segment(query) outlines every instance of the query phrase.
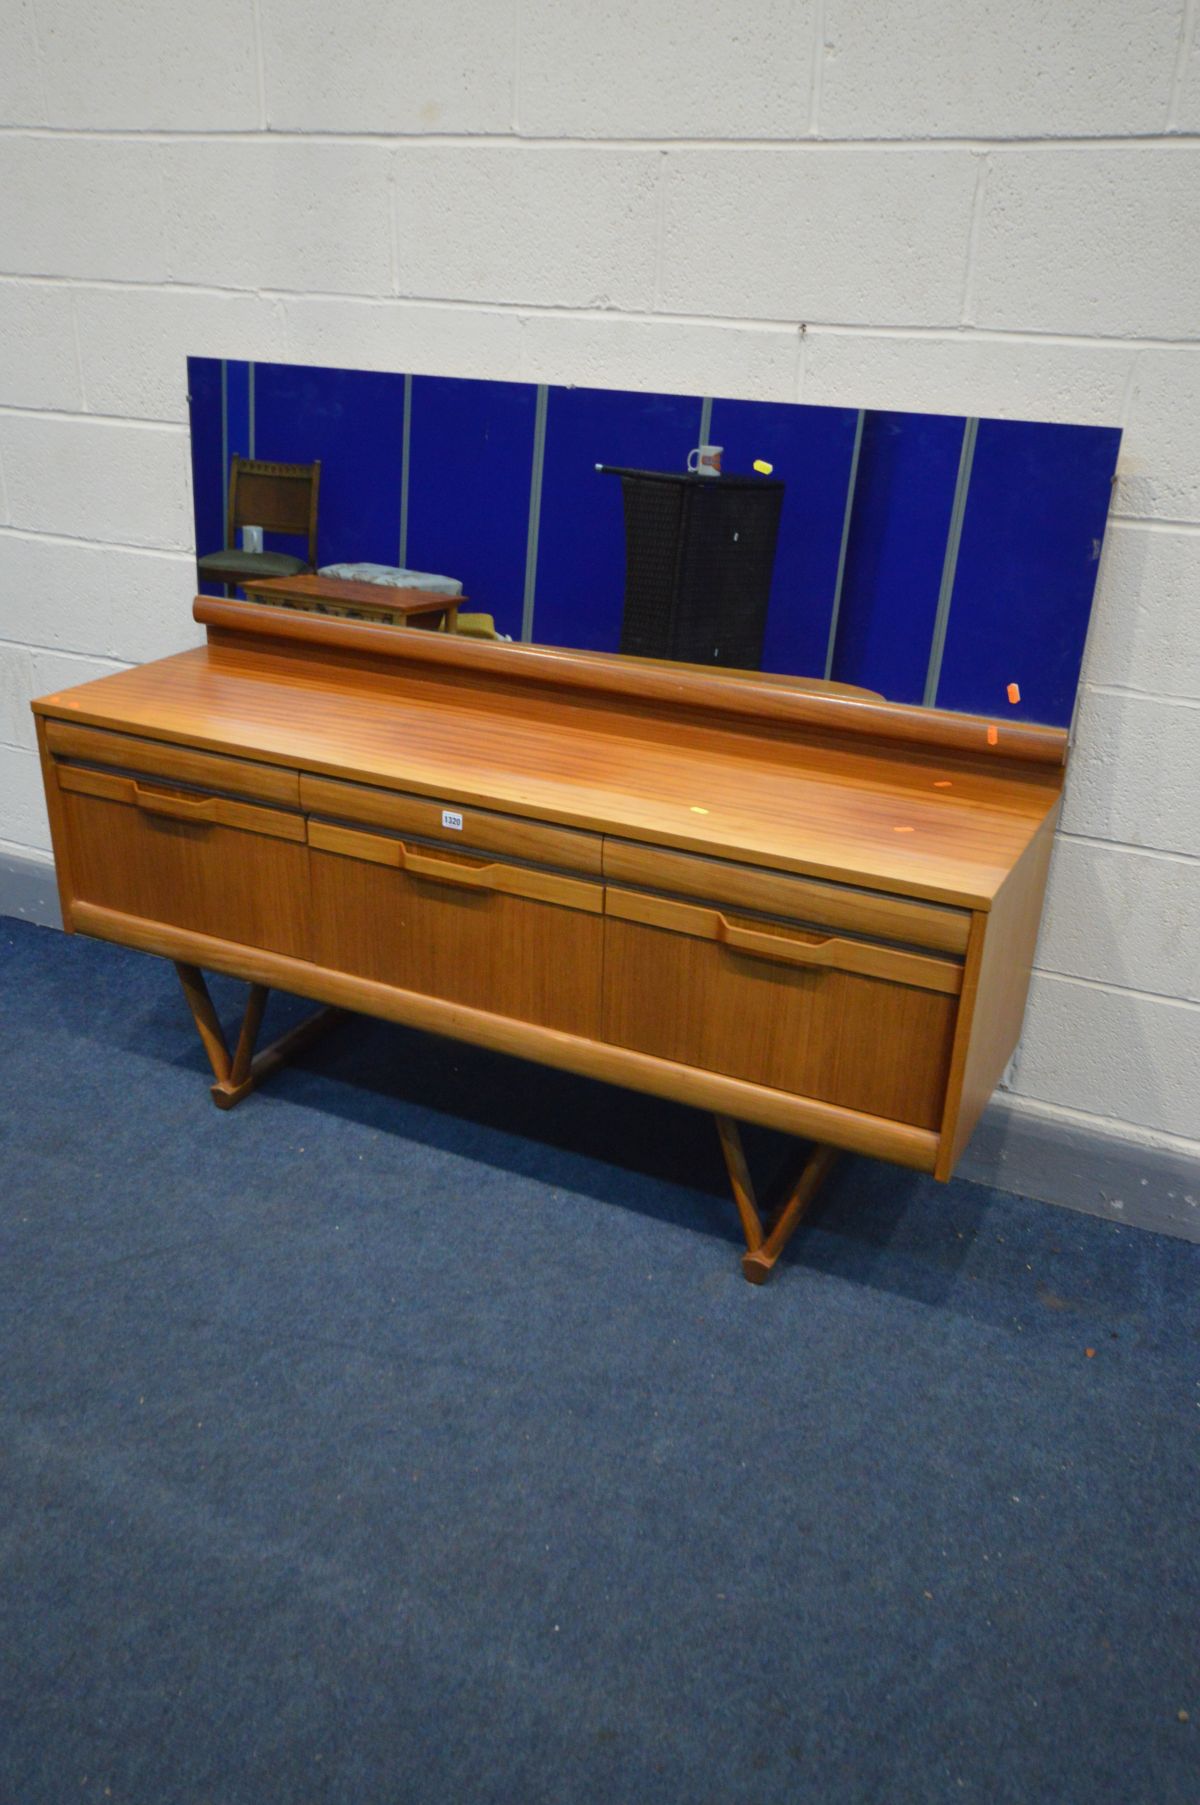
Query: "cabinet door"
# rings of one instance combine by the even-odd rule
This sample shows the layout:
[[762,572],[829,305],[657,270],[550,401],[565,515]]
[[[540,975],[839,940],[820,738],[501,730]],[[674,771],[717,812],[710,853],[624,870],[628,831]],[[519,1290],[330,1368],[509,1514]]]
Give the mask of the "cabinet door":
[[293,811],[256,805],[158,780],[60,764],[56,770],[76,899],[137,917],[301,958],[307,958],[308,876],[303,817]]
[[962,974],[957,961],[782,921],[611,888],[607,892],[604,1038],[616,1045],[915,1126],[935,1129],[940,1121]]
[[309,822],[315,959],[318,963],[402,989],[592,1038],[598,1033],[603,921],[601,883],[554,871],[313,820]]

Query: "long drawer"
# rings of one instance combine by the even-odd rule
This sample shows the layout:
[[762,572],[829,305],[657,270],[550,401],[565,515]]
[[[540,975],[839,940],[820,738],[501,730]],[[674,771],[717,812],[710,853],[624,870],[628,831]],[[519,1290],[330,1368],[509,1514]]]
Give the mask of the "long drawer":
[[254,803],[177,784],[59,761],[55,767],[74,898],[129,915],[299,957],[308,957],[308,854],[303,817],[293,810]]
[[141,737],[50,719],[45,727],[47,747],[56,758],[171,779],[177,783],[200,786],[224,793],[295,807],[299,805],[299,773],[295,770]]
[[[759,948],[610,916],[605,918],[605,976],[603,1038],[611,1044],[913,1126],[935,1130],[941,1121],[958,1000],[947,992],[849,971],[835,965],[798,963],[765,955]],[[769,937],[760,920],[746,928],[757,939]],[[778,931],[789,952],[796,943],[794,930]]]
[[610,885],[605,891],[605,909],[608,916],[665,929],[780,966],[799,967],[814,971],[838,970],[887,979],[902,984],[956,996],[961,991],[962,967],[957,960],[914,952],[895,946],[848,935],[806,931],[792,924],[762,917],[738,917],[723,908],[698,906],[654,894],[623,890]]
[[609,837],[604,841],[604,873],[610,883],[660,891],[772,914],[896,942],[961,954],[965,951],[972,921],[969,911],[802,877],[726,860],[680,853]]
[[604,895],[600,881],[481,853],[310,818],[309,825],[313,957],[317,963],[406,990],[592,1038],[599,1037]]
[[[960,912],[751,868],[608,841],[606,845],[604,1039],[618,1046],[916,1127],[935,1130],[940,1124],[963,977],[962,948],[970,918]],[[662,888],[636,888],[613,880],[624,871]]]
[[303,774],[299,782],[302,808],[316,816],[380,827],[446,845],[504,854],[512,858],[597,876],[602,872],[601,835],[458,804],[452,797],[432,799],[357,783]]

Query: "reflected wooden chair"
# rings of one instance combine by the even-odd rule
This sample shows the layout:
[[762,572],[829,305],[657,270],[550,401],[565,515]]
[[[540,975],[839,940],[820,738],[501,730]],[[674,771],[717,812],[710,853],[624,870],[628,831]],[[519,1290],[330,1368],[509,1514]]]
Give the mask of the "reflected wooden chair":
[[[226,548],[197,558],[199,578],[222,583],[227,596],[247,578],[289,577],[316,567],[318,505],[321,464],[285,464],[233,456],[231,467],[227,509]],[[306,541],[307,558],[276,552],[248,552],[237,547],[237,530],[248,525]]]

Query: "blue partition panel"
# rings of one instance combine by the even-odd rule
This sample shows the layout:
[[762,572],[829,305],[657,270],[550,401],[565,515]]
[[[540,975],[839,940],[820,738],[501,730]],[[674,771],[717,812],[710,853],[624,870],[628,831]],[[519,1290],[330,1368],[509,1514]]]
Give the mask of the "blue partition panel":
[[622,488],[618,478],[596,471],[597,463],[645,469],[683,471],[688,453],[697,442],[702,404],[698,398],[556,387],[548,391],[544,466],[532,638],[540,642],[615,653],[620,641],[625,579],[625,545]]
[[762,662],[764,671],[823,676],[857,422],[856,410],[716,399],[711,414],[711,442],[724,446],[723,470],[732,474],[749,474],[756,459],[773,464],[773,477],[785,485]]
[[[221,425],[221,362],[215,359],[188,358],[187,371],[191,449],[193,504],[197,556],[202,556],[224,548],[226,494]],[[217,595],[223,594],[223,586],[208,582],[200,585],[202,592]]]
[[254,366],[246,362],[230,360],[224,364],[227,411],[227,459],[224,475],[224,484],[227,491],[229,476],[229,462],[235,455],[246,456],[255,455],[251,429],[251,395]]
[[[938,706],[993,715],[1010,714],[1036,722],[1066,725],[1071,717],[1092,601],[1120,435],[1115,429],[991,420],[979,423],[937,696]],[[1007,684],[1016,682],[1021,700],[1014,706],[1007,701]]]
[[[203,437],[211,458],[209,469],[214,472],[219,494],[219,510],[214,520],[210,502],[206,510],[205,531],[210,537],[205,543],[197,539],[198,555],[225,548],[227,501],[231,460],[235,455],[248,456],[252,450],[251,419],[252,365],[244,361],[195,360],[209,362],[216,373],[216,380],[203,385],[203,393],[215,416],[205,429]],[[209,581],[202,585],[203,593],[224,596],[224,585]],[[209,494],[210,477],[206,475],[203,484],[205,494]]]
[[890,701],[920,703],[923,698],[965,425],[961,418],[873,411],[865,419],[857,474],[832,677],[879,691]]
[[498,631],[518,638],[522,619],[537,389],[533,385],[414,376],[410,428],[408,566],[460,579],[469,598],[468,609],[492,614]]
[[[739,476],[764,459],[785,487],[762,660],[764,670],[821,677],[833,634],[831,676],[918,704],[935,676],[939,706],[1065,725],[1072,712],[1120,437],[1115,429],[982,420],[973,443],[963,418],[716,399],[705,436],[724,447],[725,472]],[[534,639],[608,652],[619,646],[625,587],[624,508],[620,483],[596,465],[680,472],[701,436],[702,398],[575,388],[546,388],[541,485],[533,496],[540,396],[535,385],[424,377],[411,378],[407,423],[402,375],[192,359],[188,365],[197,550],[202,554],[223,546],[229,458],[238,453],[287,462],[322,460],[318,560],[408,565],[459,579],[473,611],[490,613],[500,633],[519,637],[530,585]],[[945,641],[936,661],[940,601],[944,611]],[[400,521],[407,494],[407,544],[402,555]],[[297,549],[297,542],[270,538],[272,548]]]
[[[397,374],[259,364],[254,369],[255,455],[266,460],[305,463],[321,459],[317,553],[318,565],[349,561],[369,561],[392,565],[397,564],[403,435],[403,377]],[[267,547],[303,556],[303,542],[268,534]]]

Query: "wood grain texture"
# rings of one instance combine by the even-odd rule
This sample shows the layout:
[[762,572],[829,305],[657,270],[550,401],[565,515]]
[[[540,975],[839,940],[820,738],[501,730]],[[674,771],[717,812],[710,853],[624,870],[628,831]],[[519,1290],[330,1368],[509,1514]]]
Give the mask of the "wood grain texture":
[[936,1133],[678,1064],[533,1023],[513,1019],[224,939],[121,913],[89,903],[76,905],[78,929],[93,936],[379,1017],[683,1103],[894,1162],[917,1170],[931,1171],[936,1157]]
[[604,893],[600,884],[529,866],[510,864],[456,848],[446,850],[314,820],[308,826],[308,843],[318,850],[401,870],[412,878],[477,892],[495,893],[548,902],[594,914],[603,913]]
[[632,671],[596,657],[470,646],[431,656],[392,649],[423,637],[281,614],[249,604],[205,604],[209,645],[35,703],[68,924],[156,951],[480,1043],[947,1175],[1018,1035],[1062,774],[1063,738],[1037,729],[1004,758],[981,752],[980,722],[921,713],[702,672]]
[[51,834],[57,887],[64,932],[73,932],[72,907],[75,893],[72,850],[64,814],[63,800],[58,785],[54,760],[48,742],[50,730],[54,723],[40,715],[34,715],[43,785]]
[[81,726],[72,721],[48,719],[45,727],[47,748],[56,756],[110,768],[165,777],[238,796],[295,806],[300,802],[299,774],[274,765],[258,764],[198,751],[194,748]]
[[953,995],[961,989],[962,967],[956,960],[940,959],[877,943],[799,927],[794,923],[763,917],[737,917],[720,910],[680,902],[672,898],[606,886],[605,911],[613,917],[657,927],[715,943],[727,950],[775,963],[815,969],[839,969]]
[[903,943],[957,953],[965,953],[971,921],[969,912],[879,895],[847,886],[818,883],[731,861],[700,858],[609,837],[603,841],[604,874],[613,883],[711,900]]
[[302,842],[208,821],[181,821],[147,813],[124,802],[63,789],[61,800],[76,899],[200,932],[215,934],[300,957],[308,952],[308,847]]
[[1047,821],[1011,873],[990,914],[977,916],[966,962],[960,1024],[954,1048],[936,1176],[949,1179],[1018,1042],[1027,997],[1057,819],[1057,811]]
[[196,825],[221,825],[271,837],[301,842],[306,838],[303,816],[286,810],[258,807],[219,795],[166,787],[116,773],[60,763],[57,767],[58,785],[65,792],[98,797],[138,809],[145,814]]
[[231,1059],[224,1031],[216,1012],[202,971],[192,963],[176,960],[175,969],[187,1003],[216,1082],[221,1083],[227,1082],[231,1073]]
[[622,711],[601,720],[572,704],[443,687],[434,689],[337,670],[290,667],[264,655],[209,647],[101,679],[36,705],[41,712],[163,739],[436,799],[448,805],[490,810],[958,906],[986,908],[1055,802],[1058,786],[988,775],[948,758],[932,763],[712,731],[638,721]]
[[1067,735],[1062,729],[882,702],[770,680],[764,683],[743,672],[727,675],[676,665],[544,646],[488,643],[445,636],[404,639],[368,624],[300,614],[255,618],[252,605],[197,596],[193,609],[194,619],[227,636],[271,637],[277,645],[338,651],[399,671],[405,667],[450,673],[455,681],[487,679],[591,693],[638,705],[663,703],[678,716],[692,711],[741,717],[761,726],[783,726],[905,746],[971,754],[993,763],[1004,759],[1061,769],[1066,757]]
[[719,1114],[715,1118],[721,1148],[735,1202],[748,1250],[753,1251],[762,1245],[764,1233],[755,1190],[745,1153],[743,1141],[739,1126],[732,1118]]
[[[602,837],[479,809],[462,809],[455,797],[437,800],[307,775],[300,780],[301,805],[314,814],[340,820],[381,826],[453,846],[500,852],[518,858],[598,876],[602,869]],[[461,817],[461,828],[445,827],[442,816],[447,809]]]
[[605,920],[605,984],[603,1038],[611,1044],[930,1130],[940,1124],[956,1013],[956,999],[934,992],[835,970],[783,966],[741,953],[710,941],[609,916]]
[[[880,702],[887,700],[880,691],[823,678],[809,678],[790,674],[748,669],[742,667],[716,666],[666,658],[650,658],[640,654],[605,653],[603,658],[624,667],[634,676],[652,668],[678,673],[716,674],[725,679],[748,680],[756,684],[819,696],[840,696]],[[539,650],[574,652],[575,648],[547,646],[538,646]]]
[[570,886],[573,900],[583,893],[587,906],[564,906],[492,889],[466,889],[432,878],[321,850],[314,844],[311,854],[312,957],[318,964],[397,988],[585,1036],[599,1036],[603,938],[601,886],[550,874],[536,874]]

